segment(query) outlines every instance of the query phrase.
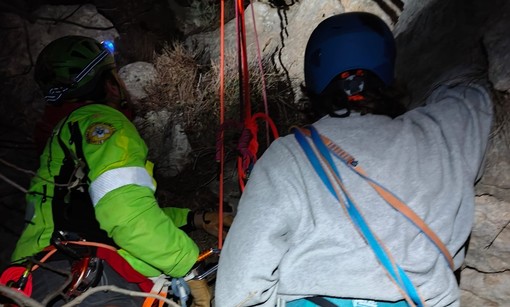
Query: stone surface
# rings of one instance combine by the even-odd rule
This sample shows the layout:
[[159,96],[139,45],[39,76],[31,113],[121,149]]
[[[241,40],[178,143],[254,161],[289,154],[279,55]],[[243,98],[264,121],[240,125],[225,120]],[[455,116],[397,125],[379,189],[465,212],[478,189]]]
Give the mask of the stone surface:
[[142,116],[135,118],[134,123],[150,149],[148,159],[156,163],[156,167],[155,171],[164,177],[170,177],[175,176],[190,162],[189,157],[191,149],[188,139],[181,126],[173,121],[172,116],[167,110],[150,111]]
[[[276,8],[266,3],[254,2],[245,9],[246,41],[249,59],[252,61],[256,59],[260,50],[261,57],[271,57],[279,69],[284,72],[295,88],[295,92],[299,92],[299,86],[303,78],[303,58],[307,40],[313,29],[319,22],[330,16],[344,11],[342,5],[337,1],[329,0],[318,1],[306,1],[294,2],[290,7]],[[209,53],[213,61],[219,58],[220,51],[218,41],[219,29],[211,32],[202,33],[188,37],[186,41],[189,46],[206,49]],[[237,44],[235,20],[228,22],[225,26],[225,39],[226,53],[235,53]]]
[[139,101],[147,97],[146,87],[156,80],[157,74],[156,69],[152,63],[144,62],[135,62],[126,65],[119,69],[119,75],[124,82],[132,99]]
[[465,265],[487,273],[495,273],[504,271],[510,268],[510,245],[507,243],[510,242],[510,202],[498,200],[494,197],[485,195],[476,198],[475,225],[473,229],[469,246],[469,250],[466,258]]
[[510,42],[507,38],[510,27],[510,2],[507,2],[501,9],[495,12],[491,19],[495,21],[493,25],[488,30],[483,40],[488,57],[489,65],[489,78],[493,84],[495,89],[501,91],[510,91],[510,54],[508,51],[510,48]]
[[510,292],[510,272],[506,271],[494,273],[488,273],[468,268],[463,270],[461,278],[462,284],[462,299],[461,297],[462,306],[470,307],[489,306],[496,306],[501,307],[510,306],[509,302]]

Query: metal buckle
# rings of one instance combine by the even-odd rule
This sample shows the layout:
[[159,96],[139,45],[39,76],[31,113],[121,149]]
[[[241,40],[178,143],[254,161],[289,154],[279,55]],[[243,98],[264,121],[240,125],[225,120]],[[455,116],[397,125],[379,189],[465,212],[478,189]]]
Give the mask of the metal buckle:
[[96,286],[100,279],[102,274],[103,268],[103,264],[101,259],[96,257],[83,257],[82,259],[76,260],[72,263],[71,269],[71,273],[73,277],[71,282],[65,293],[66,297],[70,298],[74,298],[80,295],[91,287]]

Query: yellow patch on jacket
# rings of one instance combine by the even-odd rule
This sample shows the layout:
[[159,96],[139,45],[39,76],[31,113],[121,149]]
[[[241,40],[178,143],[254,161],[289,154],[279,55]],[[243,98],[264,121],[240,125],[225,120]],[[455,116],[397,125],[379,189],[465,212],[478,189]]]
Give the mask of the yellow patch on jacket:
[[87,143],[94,144],[102,144],[108,139],[112,136],[115,131],[115,129],[112,125],[105,123],[93,123],[87,128],[86,133],[86,139]]

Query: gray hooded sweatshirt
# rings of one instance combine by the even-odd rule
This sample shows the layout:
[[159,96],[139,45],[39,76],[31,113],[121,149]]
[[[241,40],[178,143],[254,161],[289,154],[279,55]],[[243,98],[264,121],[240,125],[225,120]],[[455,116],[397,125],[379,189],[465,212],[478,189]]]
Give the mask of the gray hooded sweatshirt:
[[[238,211],[221,253],[216,284],[215,301],[217,307],[248,306],[275,306],[278,300],[289,301],[314,295],[373,300],[400,301],[403,297],[343,209],[324,185],[293,135],[289,135],[275,140],[256,164],[241,198]],[[352,115],[346,118],[325,117],[313,124],[317,130],[356,158],[368,176],[395,194],[419,215],[440,238],[454,258],[455,269],[460,267],[464,259],[464,245],[471,231],[474,219],[474,184],[480,176],[492,122],[492,102],[485,89],[476,85],[438,86],[424,106],[416,108],[394,119],[378,115]],[[460,295],[456,279],[445,258],[424,234],[397,211],[391,207],[361,178],[336,159],[334,159],[344,184],[373,232],[380,238],[398,264],[404,269],[427,306],[458,306]]]

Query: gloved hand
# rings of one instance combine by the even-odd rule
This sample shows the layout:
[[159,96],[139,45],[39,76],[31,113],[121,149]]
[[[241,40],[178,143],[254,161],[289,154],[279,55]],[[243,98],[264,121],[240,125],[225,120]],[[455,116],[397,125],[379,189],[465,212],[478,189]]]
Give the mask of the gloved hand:
[[[204,230],[208,233],[214,236],[218,237],[219,221],[218,212],[204,212],[202,213],[195,213],[194,219],[194,223],[196,227]],[[223,227],[230,227],[233,221],[234,216],[230,213],[224,213],[223,218]],[[226,231],[223,231],[223,237],[227,236],[226,235]]]
[[212,298],[212,292],[207,283],[207,280],[203,279],[204,280],[190,280],[187,282],[191,292],[193,299],[191,307],[210,307]]

